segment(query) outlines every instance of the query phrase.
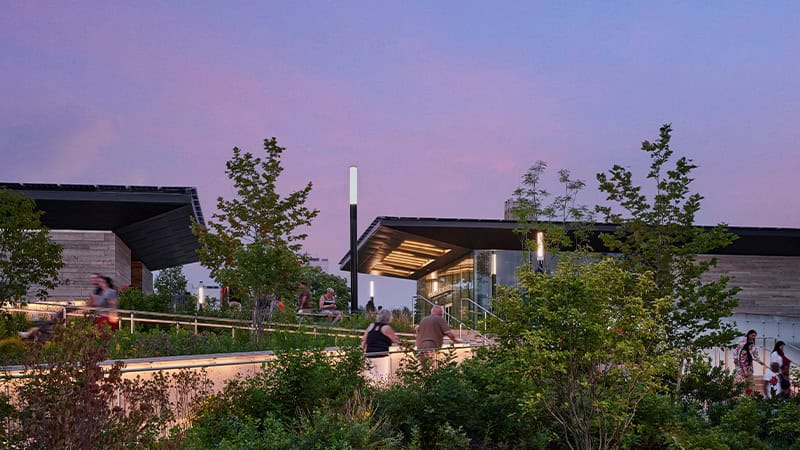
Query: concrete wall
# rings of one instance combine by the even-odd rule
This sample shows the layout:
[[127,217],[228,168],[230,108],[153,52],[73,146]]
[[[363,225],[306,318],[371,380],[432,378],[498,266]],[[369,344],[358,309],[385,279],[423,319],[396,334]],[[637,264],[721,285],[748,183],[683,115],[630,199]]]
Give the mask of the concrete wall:
[[718,257],[720,264],[710,273],[717,276],[721,274],[728,275],[732,278],[728,285],[742,287],[738,295],[740,306],[733,311],[738,314],[761,314],[794,317],[800,317],[800,258],[792,257],[744,256],[724,255]]
[[83,231],[53,230],[50,234],[52,240],[63,246],[63,258],[64,266],[59,273],[59,278],[65,283],[50,293],[50,298],[56,300],[83,300],[88,298],[93,289],[89,281],[89,274],[96,273],[111,277],[118,288],[130,284],[131,280],[131,250],[111,231]]
[[144,293],[153,293],[153,278],[152,273],[141,261],[133,260],[131,263],[131,287],[136,287]]

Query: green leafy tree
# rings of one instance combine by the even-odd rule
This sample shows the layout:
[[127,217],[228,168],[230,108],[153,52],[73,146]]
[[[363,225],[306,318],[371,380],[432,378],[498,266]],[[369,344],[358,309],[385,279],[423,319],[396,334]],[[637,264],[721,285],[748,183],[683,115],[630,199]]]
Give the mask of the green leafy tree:
[[681,157],[670,166],[673,154],[670,145],[672,127],[667,123],[660,128],[659,137],[655,142],[643,141],[641,149],[650,156],[651,164],[646,177],[652,197],[647,196],[642,186],[635,184],[632,170],[616,164],[608,173],[597,173],[600,191],[606,194],[611,206],[598,206],[597,210],[607,222],[617,225],[616,232],[600,236],[608,249],[622,253],[621,261],[627,269],[641,273],[652,273],[658,298],[667,297],[672,301],[672,307],[664,311],[662,319],[668,328],[668,344],[679,351],[684,359],[696,354],[700,349],[727,344],[735,337],[736,330],[720,320],[730,315],[738,302],[735,296],[739,289],[727,286],[730,278],[724,275],[712,280],[707,274],[717,263],[717,258],[700,258],[696,256],[729,246],[735,237],[723,224],[708,228],[695,226],[695,219],[703,198],[700,194],[691,192],[692,172],[697,166],[689,158]]
[[212,277],[235,292],[246,294],[257,302],[263,301],[265,295],[279,295],[292,289],[296,284],[296,275],[301,258],[301,242],[308,236],[298,230],[309,225],[319,212],[304,206],[312,187],[311,181],[302,189],[283,197],[277,192],[277,181],[283,170],[280,160],[285,148],[279,146],[275,137],[264,141],[265,158],[260,158],[234,147],[232,159],[226,163],[226,173],[233,183],[236,193],[234,198],[227,200],[221,197],[217,198],[217,210],[205,228],[196,222],[192,227],[200,242],[199,254],[202,265],[208,268]]
[[46,298],[49,290],[54,289],[59,283],[58,272],[63,266],[61,246],[51,241],[48,234],[49,230],[41,224],[40,219],[43,213],[37,209],[34,201],[20,194],[12,192],[4,188],[0,188],[0,301],[11,300],[23,300],[31,288],[35,288],[35,295],[41,298]]
[[548,202],[551,194],[544,186],[543,177],[547,168],[547,162],[539,160],[523,174],[521,185],[512,193],[512,214],[518,223],[515,233],[519,236],[524,249],[533,253],[537,250],[536,232],[543,231],[545,248],[552,254],[562,250],[586,249],[589,221],[593,220],[593,213],[587,206],[576,203],[578,196],[587,183],[579,179],[572,178],[570,171],[565,169],[558,170],[560,193]]
[[167,268],[160,271],[154,283],[155,291],[160,295],[165,295],[169,297],[176,295],[180,295],[186,293],[187,280],[182,270],[182,266],[177,266],[175,267]]
[[348,309],[350,304],[350,290],[345,278],[327,273],[317,266],[306,265],[301,268],[300,273],[300,279],[308,283],[309,288],[313,296],[312,301],[316,306],[320,296],[324,294],[328,288],[333,288],[336,296],[337,309],[344,311]]
[[667,299],[659,298],[652,277],[627,271],[611,258],[590,263],[576,255],[561,257],[555,271],[549,275],[522,270],[520,285],[526,292],[504,287],[492,307],[503,320],[490,319],[501,345],[495,356],[511,362],[530,389],[520,400],[533,417],[542,412],[559,427],[559,440],[572,449],[618,448],[630,426],[641,401],[660,388],[661,374],[672,360],[666,352],[664,323],[660,320],[663,309],[670,308]]

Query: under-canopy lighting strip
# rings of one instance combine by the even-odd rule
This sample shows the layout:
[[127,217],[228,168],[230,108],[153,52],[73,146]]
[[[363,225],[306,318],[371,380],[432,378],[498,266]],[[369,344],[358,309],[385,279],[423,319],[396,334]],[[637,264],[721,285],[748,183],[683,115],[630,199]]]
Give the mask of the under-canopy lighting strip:
[[429,256],[438,257],[447,254],[451,249],[444,249],[431,244],[410,240],[405,240],[400,244],[399,249]]

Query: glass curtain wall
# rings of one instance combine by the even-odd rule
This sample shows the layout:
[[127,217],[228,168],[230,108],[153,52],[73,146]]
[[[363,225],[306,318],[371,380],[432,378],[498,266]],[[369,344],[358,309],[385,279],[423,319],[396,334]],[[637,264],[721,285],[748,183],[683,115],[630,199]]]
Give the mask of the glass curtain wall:
[[[425,298],[436,304],[444,306],[447,313],[459,321],[472,328],[477,328],[479,320],[483,320],[483,311],[477,305],[491,311],[492,287],[501,285],[517,286],[517,270],[524,262],[529,252],[517,251],[476,250],[470,255],[417,281],[417,295]],[[431,305],[423,300],[418,300],[415,306],[415,323],[430,314]],[[492,254],[496,260],[496,272],[493,285],[492,276]],[[454,320],[453,326],[458,324]]]
[[[473,279],[473,257],[470,255],[417,281],[417,295],[423,297],[433,303],[442,305],[448,314],[460,320],[464,317],[461,304],[463,298],[472,298],[474,286]],[[431,305],[423,300],[418,300],[415,306],[415,323],[430,314]]]

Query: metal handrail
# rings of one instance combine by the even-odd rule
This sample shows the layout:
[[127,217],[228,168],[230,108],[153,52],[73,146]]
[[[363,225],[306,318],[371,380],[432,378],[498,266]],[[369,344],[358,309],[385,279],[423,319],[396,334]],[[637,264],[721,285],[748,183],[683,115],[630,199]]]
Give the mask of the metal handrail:
[[503,320],[496,315],[476,302],[469,298],[463,297],[460,300],[460,305],[463,310],[463,305],[465,300],[475,306],[478,311],[469,311],[475,313],[481,313],[481,311],[483,315],[483,319],[484,331],[488,330],[487,329],[487,322],[486,324],[487,314],[499,320]]
[[[136,310],[125,310],[117,309],[120,321],[129,321],[132,333],[136,322],[151,323],[157,324],[194,327],[196,333],[199,328],[220,328],[231,329],[233,336],[236,330],[253,331],[255,328],[250,320],[219,318],[181,314],[164,313]],[[363,334],[362,330],[355,330],[347,328],[326,326],[321,328],[315,325],[269,322],[264,331],[273,332],[278,330],[302,334],[324,334],[336,337],[359,337]],[[85,311],[107,310],[108,308],[86,306],[66,305],[60,303],[38,302],[29,302],[29,304],[59,307],[61,310],[74,309],[82,311],[67,311],[64,317],[82,317]],[[16,312],[32,312],[30,309],[10,307],[6,306],[1,309]],[[399,337],[414,338],[414,333],[396,332]],[[51,310],[37,310],[33,312],[44,314],[55,314],[59,311]],[[140,316],[148,316],[163,317],[171,320],[153,319]]]
[[484,316],[488,315],[487,314],[499,319],[499,317],[491,311],[482,306],[478,303],[471,299],[466,297],[462,297],[461,299],[462,303],[466,300],[467,301],[474,305],[479,309],[484,312]]

